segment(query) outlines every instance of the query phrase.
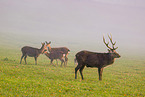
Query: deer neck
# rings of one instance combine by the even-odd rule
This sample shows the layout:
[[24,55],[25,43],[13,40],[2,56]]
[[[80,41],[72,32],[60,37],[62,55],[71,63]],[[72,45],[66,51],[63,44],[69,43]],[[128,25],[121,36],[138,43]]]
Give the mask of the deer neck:
[[39,53],[43,53],[44,49],[44,46],[46,45],[41,45],[43,46],[39,49]]
[[109,57],[108,62],[109,64],[113,64],[115,59],[112,53],[109,53],[109,55],[108,59]]
[[50,44],[48,47],[48,51],[51,52],[51,49],[52,51]]

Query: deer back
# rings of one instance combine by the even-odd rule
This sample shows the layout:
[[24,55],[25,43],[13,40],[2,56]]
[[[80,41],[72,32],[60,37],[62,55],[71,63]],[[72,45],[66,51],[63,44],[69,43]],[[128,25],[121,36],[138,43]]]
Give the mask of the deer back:
[[39,50],[38,52],[39,49],[38,48],[34,48],[29,46],[24,46],[21,50],[23,54],[25,54],[31,57],[36,56],[39,54]]
[[68,54],[70,50],[66,47],[63,47],[51,48],[50,43],[51,45],[51,41],[48,43],[46,40],[46,45],[48,48],[49,52],[59,52],[60,51],[64,53],[64,54]]
[[49,52],[51,53],[45,52],[45,55],[51,59],[61,59],[63,56],[63,52],[57,51],[59,52]]
[[64,52],[62,53],[67,54],[70,50],[68,48],[64,47],[60,47],[58,48],[51,48],[51,52]]

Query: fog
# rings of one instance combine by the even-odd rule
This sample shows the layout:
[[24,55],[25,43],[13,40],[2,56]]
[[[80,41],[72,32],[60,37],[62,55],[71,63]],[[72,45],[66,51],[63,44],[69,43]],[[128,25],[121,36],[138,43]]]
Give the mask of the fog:
[[[48,41],[52,41],[52,46],[66,46],[72,49],[71,51],[87,49],[88,50],[96,51],[105,52],[107,51],[107,47],[103,44],[102,38],[104,34],[107,42],[108,40],[107,34],[111,33],[113,37],[113,41],[117,41],[116,46],[119,47],[117,51],[124,54],[130,54],[132,53],[145,55],[145,42],[144,38],[145,34],[145,1],[143,0],[103,0],[0,0],[0,34],[4,38],[2,39],[7,39],[14,35],[15,40],[25,41],[32,44],[37,42],[38,44],[43,41],[47,40]],[[30,37],[34,40],[29,41]],[[7,36],[6,33],[10,36],[6,37],[3,36]]]

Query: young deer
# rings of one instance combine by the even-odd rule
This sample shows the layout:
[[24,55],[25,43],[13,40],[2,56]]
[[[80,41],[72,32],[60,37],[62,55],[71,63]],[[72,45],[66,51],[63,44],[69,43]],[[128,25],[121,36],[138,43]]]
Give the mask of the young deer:
[[[61,67],[64,62],[64,67],[65,65],[65,61],[64,57],[65,57],[63,53],[64,52],[60,52],[62,51],[48,53],[46,50],[44,53],[51,61],[50,65],[51,64],[53,64],[55,66],[53,63],[52,63],[54,59],[59,59],[61,62]],[[57,63],[57,65],[58,65],[58,64]]]
[[109,65],[114,63],[114,59],[116,58],[120,58],[121,56],[115,51],[118,47],[115,48],[114,46],[116,43],[117,42],[113,43],[112,39],[112,35],[111,38],[108,34],[108,36],[112,44],[112,48],[108,46],[110,45],[108,45],[109,43],[110,42],[106,43],[105,40],[104,35],[103,37],[103,41],[108,48],[110,48],[107,50],[110,52],[106,53],[102,53],[87,51],[82,51],[78,52],[75,56],[76,56],[76,59],[78,63],[77,67],[75,69],[75,79],[77,79],[77,72],[79,69],[82,79],[84,79],[83,76],[82,72],[85,66],[90,67],[97,67],[98,69],[99,76],[99,80],[102,80],[102,75],[104,67],[108,66]]
[[21,60],[20,61],[20,65],[24,56],[25,64],[27,64],[26,60],[27,56],[32,57],[36,58],[35,59],[35,65],[37,65],[37,58],[39,55],[44,53],[44,50],[47,50],[47,48],[45,44],[46,43],[42,43],[41,42],[42,46],[40,49],[31,47],[29,46],[25,46],[21,49],[22,53]]
[[46,45],[48,48],[48,50],[51,54],[51,52],[55,53],[54,52],[58,53],[56,52],[62,52],[65,56],[65,64],[67,65],[68,58],[67,57],[67,56],[70,51],[67,47],[61,47],[55,48],[51,48],[50,43],[51,45],[51,41],[48,43],[46,40]]

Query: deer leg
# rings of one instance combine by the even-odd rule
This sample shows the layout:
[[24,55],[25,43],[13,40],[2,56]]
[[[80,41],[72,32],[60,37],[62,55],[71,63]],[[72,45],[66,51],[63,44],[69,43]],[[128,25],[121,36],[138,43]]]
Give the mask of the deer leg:
[[27,56],[28,55],[25,55],[24,60],[25,60],[25,64],[27,64],[26,60]]
[[62,67],[62,63],[63,65],[63,62],[65,67],[65,62],[63,58],[61,60],[60,58],[61,63],[61,67]]
[[80,68],[80,70],[79,70],[83,81],[83,78],[84,80],[82,72],[85,66],[86,65],[82,65]]
[[51,59],[51,63],[49,64],[53,64],[55,66],[52,62],[53,62],[53,59]]
[[57,65],[58,67],[58,60],[56,58]]
[[53,61],[53,59],[51,59],[50,64],[51,65]]
[[100,82],[102,79],[103,68],[98,68],[99,78]]
[[66,65],[65,58],[63,56],[62,59],[61,59],[63,64],[64,64],[65,67]]
[[22,55],[20,61],[20,65],[22,61],[22,60],[24,56],[25,55]]
[[61,67],[62,67],[63,61],[63,59],[60,59],[61,63]]
[[35,58],[35,65],[37,65],[37,57],[33,57]]
[[61,60],[63,61],[65,67],[67,65],[66,60],[65,56],[64,58],[63,56]]
[[65,58],[65,62],[67,63],[65,63],[67,66],[68,59],[66,55]]
[[62,67],[63,61],[64,60],[60,59],[61,63],[61,67]]
[[77,72],[79,68],[80,70],[80,66],[79,63],[75,69],[75,79],[77,79]]

